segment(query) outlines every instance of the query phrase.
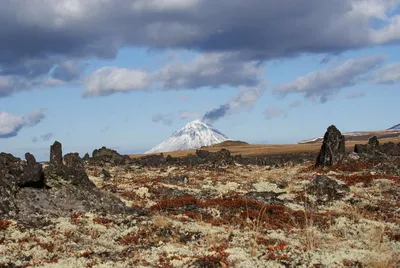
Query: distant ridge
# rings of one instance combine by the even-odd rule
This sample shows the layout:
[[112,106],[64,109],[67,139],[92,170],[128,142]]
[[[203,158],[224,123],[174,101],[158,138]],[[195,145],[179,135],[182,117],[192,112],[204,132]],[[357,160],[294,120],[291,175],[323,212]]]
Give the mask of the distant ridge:
[[[345,141],[367,141],[370,137],[375,136],[379,139],[396,138],[400,137],[400,128],[389,128],[391,129],[380,131],[374,131],[352,132],[347,132],[342,134],[345,136]],[[317,137],[317,138],[301,141],[297,143],[299,144],[305,144],[320,143],[323,141],[323,137]]]

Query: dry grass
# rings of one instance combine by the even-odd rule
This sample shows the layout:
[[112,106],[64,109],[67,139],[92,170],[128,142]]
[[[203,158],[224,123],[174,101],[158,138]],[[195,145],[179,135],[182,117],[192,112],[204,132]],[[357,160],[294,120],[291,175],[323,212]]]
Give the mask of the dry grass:
[[[223,148],[228,149],[234,155],[241,155],[245,157],[251,157],[277,155],[304,154],[317,154],[321,147],[321,143],[309,144],[250,144],[246,145],[230,144],[228,142],[227,146],[214,145],[212,146],[201,148],[213,152],[217,152]],[[189,154],[195,154],[196,150],[184,150],[180,151],[165,153],[165,155],[170,155],[174,157],[183,157]],[[350,152],[354,149],[355,144],[367,143],[367,140],[363,141],[356,141],[346,142],[346,150]],[[382,139],[380,143],[393,142],[397,143],[400,142],[400,138],[391,138],[389,139]],[[140,157],[145,155],[143,154],[137,154],[135,155],[130,155],[130,157],[135,158]]]

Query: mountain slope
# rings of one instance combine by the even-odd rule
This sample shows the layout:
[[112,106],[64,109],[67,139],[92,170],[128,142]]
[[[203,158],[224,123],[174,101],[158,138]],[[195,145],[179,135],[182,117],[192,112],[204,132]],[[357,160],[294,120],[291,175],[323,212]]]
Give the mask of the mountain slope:
[[209,125],[199,120],[196,120],[189,123],[179,130],[175,132],[165,141],[146,152],[146,154],[153,153],[168,152],[191,149],[199,148],[203,146],[207,146],[225,141],[230,139],[220,132]]
[[388,129],[389,130],[400,130],[400,124],[398,124]]

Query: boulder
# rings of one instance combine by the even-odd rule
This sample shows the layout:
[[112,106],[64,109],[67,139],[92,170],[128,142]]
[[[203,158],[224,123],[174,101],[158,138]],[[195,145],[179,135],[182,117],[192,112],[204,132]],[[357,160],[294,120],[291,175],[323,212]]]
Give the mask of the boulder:
[[386,143],[381,146],[380,147],[380,151],[385,154],[387,155],[394,156],[400,156],[400,143],[396,144],[392,142],[387,142],[389,143]]
[[354,152],[360,154],[360,153],[367,154],[373,154],[378,151],[380,150],[379,142],[377,137],[375,136],[374,136],[369,139],[368,144],[356,144],[354,148]]
[[17,158],[10,154],[4,153],[0,153],[0,177],[5,178],[19,187],[24,187],[30,185],[37,187],[43,187],[43,175],[42,166],[36,162],[35,158],[31,154],[27,153],[26,156],[27,162],[23,161],[19,158]]
[[314,175],[312,181],[308,186],[306,190],[308,194],[316,195],[317,199],[317,203],[324,203],[329,202],[343,198],[350,190],[348,186],[344,184],[340,184],[327,176],[323,175]]
[[99,149],[95,149],[92,154],[92,160],[94,164],[98,164],[99,163],[104,164],[108,163],[114,165],[123,165],[129,162],[130,159],[129,156],[120,155],[117,151],[107,148],[103,146],[103,147]]
[[342,161],[342,160],[345,155],[345,138],[337,128],[332,124],[327,130],[324,136],[323,142],[315,164],[316,167],[331,166],[338,163]]

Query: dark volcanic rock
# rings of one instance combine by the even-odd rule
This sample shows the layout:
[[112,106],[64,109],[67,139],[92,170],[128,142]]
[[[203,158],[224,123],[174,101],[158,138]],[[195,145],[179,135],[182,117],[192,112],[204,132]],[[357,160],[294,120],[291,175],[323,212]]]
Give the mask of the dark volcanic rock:
[[380,144],[376,136],[370,138],[368,144],[357,144],[355,145],[354,152],[359,154],[376,155],[382,155],[382,154],[390,156],[400,156],[400,143],[396,144],[392,142],[390,142],[380,145]]
[[252,200],[257,201],[264,204],[279,205],[283,205],[284,203],[285,202],[277,197],[282,194],[278,193],[277,193],[269,191],[265,191],[263,192],[249,192],[243,197],[248,200]]
[[50,163],[54,164],[55,165],[62,165],[62,159],[63,161],[62,154],[62,146],[60,142],[56,141],[55,141],[53,145],[51,146],[50,153]]
[[25,162],[20,159],[15,157],[11,154],[1,153],[0,156],[0,176],[9,181],[20,187],[30,186],[35,187],[43,187],[43,177],[42,166],[36,162],[35,158],[29,153],[26,155],[28,162]]
[[78,153],[70,153],[68,154],[67,154],[63,157],[66,168],[67,167],[84,170],[84,166],[82,162],[82,159],[80,158]]
[[350,189],[347,185],[338,183],[334,180],[324,175],[314,175],[313,179],[306,189],[308,194],[316,195],[318,203],[322,203],[329,202],[343,198],[350,190]]
[[32,155],[26,154],[27,162],[23,161],[8,154],[0,153],[0,194],[1,198],[0,207],[0,217],[15,218],[20,222],[31,226],[43,223],[41,220],[49,216],[68,216],[71,212],[87,211],[91,211],[99,213],[108,213],[115,214],[137,212],[133,209],[127,208],[122,201],[115,197],[98,189],[89,179],[84,169],[82,161],[77,153],[71,153],[64,156],[65,166],[59,156],[62,148],[60,143],[54,143],[57,145],[51,147],[52,153],[52,157],[49,166],[43,170],[41,165],[36,163]]
[[90,160],[90,157],[88,153],[86,153],[82,159],[83,161],[87,161]]
[[380,151],[385,154],[393,156],[400,156],[400,143],[396,144],[392,142],[389,142],[384,144],[380,147]]
[[123,165],[129,162],[130,159],[129,156],[120,155],[117,151],[107,148],[103,146],[103,147],[99,149],[95,149],[92,154],[92,159],[93,164],[97,164],[99,163],[103,164],[108,163],[114,165]]
[[[159,154],[158,155],[154,154],[143,156],[138,159],[135,159],[135,162],[143,166],[160,166],[166,163],[166,158],[165,160],[163,153]],[[175,158],[170,157],[169,156],[168,161],[171,161]]]
[[372,154],[380,150],[379,142],[377,137],[375,136],[374,136],[369,139],[368,144],[356,144],[354,150],[355,153],[357,153]]
[[31,154],[30,153],[26,153],[25,156],[25,158],[27,162],[28,166],[32,167],[36,165],[37,163],[35,157]]
[[212,153],[208,151],[204,150],[196,150],[196,155],[201,158],[208,158]]
[[332,124],[327,130],[327,132],[325,133],[322,146],[316,161],[316,167],[331,166],[340,162],[341,162],[345,154],[345,138],[337,128]]

